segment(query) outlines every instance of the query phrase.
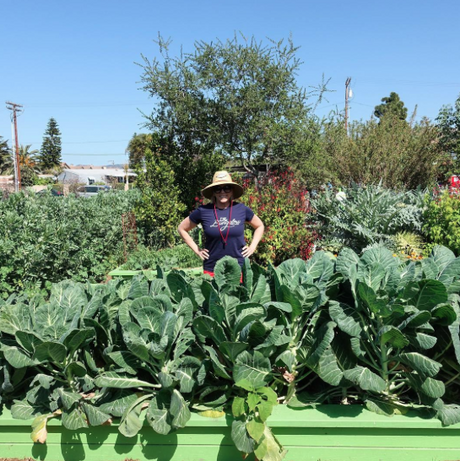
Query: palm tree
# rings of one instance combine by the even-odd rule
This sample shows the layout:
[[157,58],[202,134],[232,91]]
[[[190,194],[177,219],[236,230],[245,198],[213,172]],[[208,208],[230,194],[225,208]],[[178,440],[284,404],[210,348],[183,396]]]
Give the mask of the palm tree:
[[12,152],[8,145],[7,141],[0,136],[0,174],[12,174],[13,163]]
[[151,145],[152,141],[152,135],[143,133],[139,134],[134,133],[134,134],[127,147],[125,152],[129,154],[129,167],[134,168],[143,164],[145,156],[145,150]]
[[35,171],[38,165],[37,158],[37,154],[40,152],[36,149],[29,151],[32,145],[27,145],[25,146],[21,145],[19,151],[19,163],[21,168],[25,167]]

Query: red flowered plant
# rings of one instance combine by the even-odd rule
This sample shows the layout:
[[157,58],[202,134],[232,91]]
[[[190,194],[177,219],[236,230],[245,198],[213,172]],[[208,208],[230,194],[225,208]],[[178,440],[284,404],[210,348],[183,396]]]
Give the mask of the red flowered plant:
[[[280,172],[274,172],[260,178],[256,187],[255,180],[247,180],[243,181],[245,193],[240,200],[250,207],[263,222],[265,226],[265,233],[252,259],[261,264],[271,263],[277,265],[286,259],[297,258],[308,259],[312,253],[316,237],[306,226],[306,216],[309,209],[308,192],[295,178],[291,169]],[[247,239],[251,239],[252,229],[247,229]]]

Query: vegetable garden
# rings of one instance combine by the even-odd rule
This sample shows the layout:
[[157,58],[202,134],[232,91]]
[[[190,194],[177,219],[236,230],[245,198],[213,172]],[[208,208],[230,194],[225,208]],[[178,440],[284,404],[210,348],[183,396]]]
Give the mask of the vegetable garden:
[[[306,227],[300,222],[268,229],[263,255],[276,251],[276,241],[291,232],[303,232],[304,239],[322,250],[272,264],[269,257],[244,266],[242,284],[237,262],[228,257],[217,263],[214,280],[205,275],[193,276],[174,268],[168,256],[148,261],[158,265],[155,277],[139,275],[130,280],[115,279],[98,284],[90,283],[90,272],[67,271],[60,282],[50,269],[45,278],[14,292],[12,273],[22,274],[16,268],[3,273],[3,297],[0,303],[0,396],[2,405],[15,419],[32,420],[31,438],[40,445],[53,435],[54,421],[59,418],[63,427],[77,434],[90,428],[114,423],[123,437],[135,439],[147,428],[165,437],[207,416],[231,426],[230,435],[236,450],[260,460],[282,460],[286,453],[275,427],[280,406],[296,409],[341,405],[396,418],[408,414],[439,421],[439,425],[449,427],[460,422],[459,390],[460,378],[460,261],[444,234],[423,232],[433,215],[454,198],[446,196],[434,202],[421,193],[405,196],[376,187],[348,189],[345,204],[326,193],[316,201]],[[49,198],[49,203],[17,195],[2,203],[1,213],[13,223],[23,218],[23,237],[36,228],[38,239],[28,238],[33,251],[56,231],[53,226],[29,219],[39,209],[52,208],[48,216],[63,216],[66,209],[80,219],[94,207],[109,206],[114,214],[103,217],[115,227],[115,216],[134,206],[129,195],[113,194],[85,202],[86,213],[76,213],[77,201]],[[101,266],[108,267],[107,259],[93,247],[88,236],[86,251],[96,253]],[[281,187],[292,187],[292,181],[277,189],[277,200],[288,200]],[[281,217],[286,204],[276,203],[271,212]],[[44,251],[41,258],[49,264],[55,257]],[[2,246],[12,237],[3,227]],[[63,230],[79,228],[62,220]],[[181,248],[178,260],[189,261]],[[114,267],[120,260],[107,253]],[[411,257],[414,247],[420,249],[418,257]],[[71,237],[61,243],[71,247]],[[130,452],[123,452],[118,459],[125,459]],[[174,459],[173,451],[163,459]],[[33,280],[31,269],[26,280]]]

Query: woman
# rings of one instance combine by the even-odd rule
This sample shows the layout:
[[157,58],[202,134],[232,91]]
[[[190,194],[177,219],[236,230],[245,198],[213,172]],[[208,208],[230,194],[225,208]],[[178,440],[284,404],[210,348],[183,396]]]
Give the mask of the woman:
[[[255,251],[264,231],[264,225],[251,209],[240,203],[233,202],[243,194],[243,188],[232,180],[230,174],[224,170],[214,173],[213,182],[202,190],[203,195],[212,201],[207,205],[201,206],[192,212],[189,217],[184,219],[178,227],[178,232],[184,241],[203,261],[204,272],[214,277],[214,268],[217,261],[227,255],[236,258],[242,268],[244,259],[250,257]],[[200,249],[188,233],[198,225],[202,224],[206,241],[204,249]],[[247,247],[244,237],[244,227],[246,222],[255,229],[251,244]]]

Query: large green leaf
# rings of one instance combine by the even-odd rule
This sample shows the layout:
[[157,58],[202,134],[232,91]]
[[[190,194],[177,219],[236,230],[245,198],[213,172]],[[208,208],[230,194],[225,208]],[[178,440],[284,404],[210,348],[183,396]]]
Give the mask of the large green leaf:
[[346,370],[344,372],[344,377],[355,384],[360,386],[361,389],[375,392],[381,392],[385,390],[386,384],[384,380],[379,376],[371,371],[367,368],[361,366],[357,366],[352,369]]
[[251,322],[255,320],[263,320],[266,314],[264,309],[261,305],[260,307],[253,307],[242,310],[236,319],[233,328],[233,339],[237,339],[238,333],[247,325]]
[[455,254],[451,250],[446,247],[438,245],[434,247],[431,254],[429,258],[431,260],[435,263],[438,270],[438,274],[442,274],[443,271],[448,267],[451,262],[455,260]]
[[149,286],[148,282],[143,275],[136,275],[132,280],[129,289],[128,293],[127,298],[135,300],[136,299],[148,295],[149,291]]
[[[299,258],[285,260],[277,267],[276,271],[280,278],[283,284],[287,284],[293,287],[299,284],[300,273],[306,273],[307,270],[305,261]],[[310,270],[314,271],[313,268]]]
[[329,314],[333,320],[342,331],[354,337],[358,337],[361,335],[362,329],[359,316],[355,309],[350,306],[346,304],[331,300],[329,302]]
[[27,355],[22,350],[17,347],[1,347],[5,358],[12,367],[17,368],[21,368],[33,366],[37,364],[38,362]]
[[413,297],[409,300],[409,304],[420,310],[430,310],[439,304],[446,303],[448,298],[446,287],[440,282],[436,280],[421,280],[417,285],[416,290],[414,286]]
[[244,453],[253,453],[255,445],[255,441],[251,438],[246,428],[246,421],[234,420],[232,423],[231,436],[233,441],[235,445],[238,450]]
[[70,355],[74,353],[78,349],[84,349],[91,341],[96,335],[94,328],[82,328],[80,329],[76,329],[72,331],[72,333],[67,336],[64,341],[64,344],[67,348]]
[[336,261],[336,269],[337,271],[353,281],[355,280],[357,273],[357,266],[359,262],[359,257],[352,249],[348,248],[344,248],[339,254]]
[[247,349],[248,349],[249,345],[248,343],[238,342],[232,342],[224,341],[218,345],[219,350],[228,358],[233,362],[235,361],[237,356],[242,352]]
[[265,386],[271,377],[271,364],[269,359],[264,357],[260,352],[256,351],[252,352],[244,351],[237,356],[234,368],[233,378],[237,386],[246,386],[248,385],[254,389]]
[[306,270],[307,274],[311,275],[313,279],[319,281],[319,282],[326,281],[331,277],[334,271],[334,263],[327,255],[324,251],[319,251],[314,253],[312,257],[307,261],[306,266]]
[[241,273],[241,268],[238,263],[237,259],[227,256],[218,261],[215,266],[214,273],[214,279],[221,292],[226,292],[231,291],[232,288],[240,285]]
[[14,400],[14,404],[11,407],[11,413],[14,419],[26,420],[31,419],[34,414],[35,408],[25,399],[23,400]]
[[137,399],[136,404],[133,405],[126,410],[123,415],[119,427],[119,431],[126,437],[132,437],[136,436],[141,429],[143,424],[141,418],[140,419],[143,403],[150,396],[144,396]]
[[417,371],[417,372],[426,376],[432,377],[436,376],[439,371],[441,367],[441,364],[417,352],[410,352],[406,353],[401,353],[399,356],[399,360],[413,369]]
[[105,372],[95,379],[95,384],[100,387],[109,387],[123,389],[130,388],[145,387],[152,388],[161,386],[151,383],[128,376],[124,376],[114,372]]
[[77,407],[72,410],[63,410],[61,419],[63,426],[67,429],[74,431],[79,429],[88,428],[88,422],[85,413],[79,408]]
[[222,342],[228,340],[221,325],[217,321],[212,318],[208,316],[198,316],[193,322],[193,329],[198,336],[198,337],[202,338],[203,342],[208,338],[212,339],[214,343],[218,345]]
[[83,403],[82,406],[86,414],[88,421],[91,426],[96,426],[101,425],[105,423],[111,419],[110,415],[104,412],[99,408],[94,406],[87,403]]
[[315,370],[319,377],[325,382],[333,386],[338,386],[343,378],[343,371],[339,368],[337,360],[333,351],[329,346],[319,359],[317,366]]
[[137,399],[137,395],[133,393],[131,389],[110,389],[105,393],[103,398],[98,403],[98,408],[103,412],[112,415],[116,417],[121,417],[126,410],[134,404]]
[[35,352],[33,358],[38,361],[43,362],[51,361],[57,364],[62,364],[67,356],[67,348],[63,344],[56,342],[47,341],[40,344],[36,347]]
[[163,435],[167,435],[171,431],[172,427],[172,418],[170,414],[166,408],[157,408],[151,401],[146,415],[146,419],[155,432]]
[[319,328],[313,333],[313,341],[311,345],[306,363],[310,367],[314,368],[318,363],[320,359],[327,349],[331,343],[334,338],[334,328],[338,325],[333,322],[328,322]]
[[399,329],[391,325],[385,325],[379,330],[378,334],[380,338],[381,343],[383,344],[390,343],[394,348],[401,349],[408,345],[409,341]]
[[170,412],[173,417],[172,426],[176,428],[180,428],[184,427],[189,420],[191,415],[188,406],[183,397],[178,390],[175,389],[172,393],[171,397]]

